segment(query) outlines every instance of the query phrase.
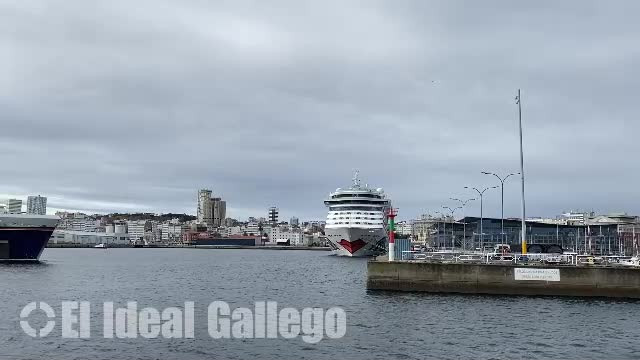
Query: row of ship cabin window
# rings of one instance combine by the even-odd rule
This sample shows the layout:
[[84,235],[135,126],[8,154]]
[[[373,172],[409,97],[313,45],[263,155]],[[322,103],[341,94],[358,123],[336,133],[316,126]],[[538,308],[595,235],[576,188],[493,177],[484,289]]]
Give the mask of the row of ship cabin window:
[[[359,212],[355,212],[356,215],[361,215],[359,214],[368,215],[376,215],[376,213],[371,213],[363,212],[365,213]],[[343,212],[343,214],[352,214],[352,212]],[[335,212],[334,214],[339,214],[339,212]]]
[[[375,223],[363,222],[365,223],[359,222],[352,222],[352,224],[358,224],[373,225],[378,225],[381,223]],[[351,224],[350,222],[337,222],[334,224]]]

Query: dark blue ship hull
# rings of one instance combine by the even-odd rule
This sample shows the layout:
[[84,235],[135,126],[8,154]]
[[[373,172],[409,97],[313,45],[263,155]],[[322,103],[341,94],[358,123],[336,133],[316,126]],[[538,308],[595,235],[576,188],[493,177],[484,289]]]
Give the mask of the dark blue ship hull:
[[37,261],[50,238],[55,228],[40,227],[36,228],[4,228],[0,227],[0,261]]

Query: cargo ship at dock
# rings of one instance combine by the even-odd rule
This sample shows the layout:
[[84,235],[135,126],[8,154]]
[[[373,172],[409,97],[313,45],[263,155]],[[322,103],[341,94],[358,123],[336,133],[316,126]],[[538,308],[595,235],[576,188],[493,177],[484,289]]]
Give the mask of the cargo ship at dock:
[[0,214],[0,261],[38,261],[43,250],[56,227],[60,219],[56,216],[25,214]]
[[388,238],[386,230],[387,218],[386,214],[391,205],[382,188],[371,188],[367,185],[362,186],[357,171],[353,179],[353,183],[349,188],[343,189],[339,188],[329,194],[329,198],[324,203],[329,209],[326,222],[325,233],[334,254],[339,256],[358,257],[367,257],[380,255],[386,253]]

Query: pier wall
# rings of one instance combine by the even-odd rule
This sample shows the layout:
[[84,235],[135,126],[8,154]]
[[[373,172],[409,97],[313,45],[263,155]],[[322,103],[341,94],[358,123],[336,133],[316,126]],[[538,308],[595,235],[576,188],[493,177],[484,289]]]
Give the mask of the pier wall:
[[[419,262],[401,262],[369,261],[368,266],[367,289],[376,290],[419,291],[441,293],[460,293],[483,294],[569,296],[618,297],[640,298],[640,268],[630,268],[557,266],[525,266],[474,264],[450,264]],[[537,269],[545,269],[542,273],[560,274],[550,281],[544,280],[522,280],[522,272],[529,273]]]

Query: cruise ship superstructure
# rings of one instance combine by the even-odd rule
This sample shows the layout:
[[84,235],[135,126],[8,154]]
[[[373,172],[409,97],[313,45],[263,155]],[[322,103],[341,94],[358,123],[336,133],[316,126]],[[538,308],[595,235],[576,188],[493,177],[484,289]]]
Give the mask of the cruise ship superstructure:
[[0,214],[0,261],[37,261],[50,238],[60,219],[56,216],[21,214]]
[[337,188],[324,203],[329,208],[325,229],[325,233],[335,254],[340,256],[363,257],[380,255],[385,253],[388,239],[386,229],[387,218],[386,214],[391,205],[382,188],[373,189],[366,185],[362,186],[356,171],[351,187],[345,189]]

